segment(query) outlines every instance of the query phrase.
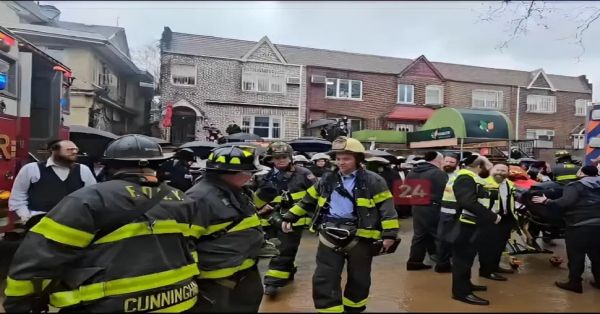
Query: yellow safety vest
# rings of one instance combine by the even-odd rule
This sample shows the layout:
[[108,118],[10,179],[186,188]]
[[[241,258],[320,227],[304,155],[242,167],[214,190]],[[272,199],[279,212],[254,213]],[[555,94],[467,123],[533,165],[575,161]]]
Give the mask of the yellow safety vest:
[[[465,175],[469,176],[474,179],[477,185],[484,189],[487,185],[487,181],[468,169],[462,169],[458,171],[457,176]],[[478,203],[489,209],[490,206],[490,200],[489,193],[487,197],[478,197]],[[475,214],[463,208],[460,220],[463,222],[471,224],[475,224],[475,222],[470,221],[463,219],[463,215],[467,215],[469,216],[476,217]]]

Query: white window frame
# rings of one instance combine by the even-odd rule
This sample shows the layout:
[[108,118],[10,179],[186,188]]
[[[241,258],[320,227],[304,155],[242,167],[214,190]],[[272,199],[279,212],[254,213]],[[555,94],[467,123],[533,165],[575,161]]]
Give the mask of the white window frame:
[[556,113],[557,109],[556,102],[556,96],[536,95],[527,95],[527,113],[551,114]]
[[590,105],[590,101],[586,99],[577,99],[575,103],[575,116],[583,116],[583,117],[587,116],[587,108],[589,103]]
[[[268,137],[262,137],[268,139],[280,139],[284,138],[284,116],[262,115],[243,115],[242,118],[242,125],[241,127],[243,132],[254,134],[255,122],[255,117],[269,117],[269,126]],[[279,119],[279,137],[273,137],[273,125],[274,119]],[[248,127],[244,126],[244,122],[245,118],[250,120],[250,124]]]
[[[259,93],[280,94],[285,94],[286,90],[286,78],[285,76],[272,73],[249,71],[242,71],[241,85],[242,91],[247,92]],[[259,81],[266,81],[268,89],[264,90],[259,90]],[[252,83],[252,88],[250,89],[246,88],[246,83]],[[275,85],[279,85],[281,89],[276,91],[273,87]]]
[[[444,103],[444,87],[441,85],[428,85],[426,86],[425,97],[425,104],[428,105],[440,105]],[[434,90],[438,92],[439,97],[439,102],[435,103],[429,101],[428,93],[430,90]],[[414,94],[413,97],[414,99]]]
[[[183,64],[171,64],[170,71],[170,80],[171,84],[175,86],[188,87],[194,87],[197,85],[198,77],[198,72],[197,65]],[[185,66],[194,67],[194,74],[195,72],[194,80],[194,84],[187,84],[175,83],[173,79],[174,79],[174,76],[178,76],[179,75],[173,73],[173,67],[175,66]],[[180,76],[183,77],[190,77],[188,76]]]
[[[501,110],[503,107],[503,91],[493,90],[475,89],[477,90],[472,90],[472,108],[482,109]],[[483,99],[477,99],[478,100],[483,101],[483,105],[476,104],[476,94],[479,93],[485,93]],[[490,95],[495,93],[495,96]],[[492,96],[489,99],[488,96]]]
[[[326,78],[325,94],[325,98],[334,99],[351,100],[358,101],[362,101],[363,93],[363,82],[360,80],[345,79],[333,78]],[[340,94],[340,81],[348,81],[348,95],[347,97],[343,97],[339,96]],[[327,89],[328,83],[330,80],[334,80],[336,87],[336,92],[335,96],[328,96],[327,93]],[[352,86],[354,82],[359,82],[360,84],[360,94],[359,98],[353,98],[352,95]]]
[[[397,91],[397,103],[400,104],[409,104],[414,105],[415,103],[414,96],[414,85],[408,84],[398,84]],[[405,86],[410,87],[411,94],[412,96],[410,100],[410,101],[407,99],[400,99],[400,90],[401,86]],[[405,95],[408,95],[408,93],[405,93]]]

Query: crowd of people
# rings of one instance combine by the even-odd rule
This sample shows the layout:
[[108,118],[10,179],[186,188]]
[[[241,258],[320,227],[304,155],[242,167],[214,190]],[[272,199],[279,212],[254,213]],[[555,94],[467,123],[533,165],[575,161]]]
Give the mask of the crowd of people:
[[[7,280],[4,307],[9,312],[45,312],[49,305],[71,312],[258,312],[264,294],[276,299],[282,287],[292,284],[298,267],[295,259],[306,229],[318,233],[316,268],[312,278],[312,296],[317,312],[364,312],[368,303],[373,257],[394,252],[399,244],[399,218],[412,216],[414,232],[406,267],[409,272],[434,268],[437,273],[452,273],[452,298],[469,304],[486,305],[490,302],[473,294],[488,287],[471,283],[471,270],[475,257],[479,256],[479,277],[505,282],[514,270],[501,266],[501,257],[512,231],[519,227],[518,208],[527,202],[549,208],[563,217],[566,224],[565,238],[569,263],[569,280],[555,283],[560,288],[581,293],[585,256],[592,260],[593,286],[600,289],[600,180],[597,167],[579,167],[563,152],[558,153],[555,167],[539,164],[493,164],[485,157],[473,153],[461,159],[459,155],[430,151],[421,156],[395,160],[367,155],[364,146],[356,139],[340,136],[333,140],[331,152],[304,156],[284,142],[273,142],[261,157],[253,147],[242,144],[213,149],[200,176],[190,170],[195,160],[193,150],[180,149],[173,157],[165,155],[159,145],[143,135],[125,135],[112,142],[105,151],[102,181],[97,184],[87,167],[76,163],[77,147],[70,140],[50,143],[51,157],[46,161],[28,165],[19,172],[8,204],[26,226],[27,233],[14,254]],[[418,204],[394,202],[393,192],[398,187],[418,184],[423,194]],[[268,269],[262,278],[257,267],[258,258],[269,258]],[[549,183],[564,185],[563,192],[551,196]],[[545,231],[531,226],[528,231],[535,236]],[[344,288],[340,278],[345,267],[348,276]],[[436,266],[426,264],[426,255]]]

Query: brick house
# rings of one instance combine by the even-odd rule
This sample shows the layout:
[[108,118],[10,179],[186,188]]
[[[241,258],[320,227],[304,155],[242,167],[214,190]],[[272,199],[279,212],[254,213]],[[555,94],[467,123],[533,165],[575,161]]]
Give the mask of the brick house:
[[[318,129],[310,128],[311,122],[323,118],[336,118],[347,116],[350,120],[352,130],[369,129],[393,129],[401,131],[417,131],[436,108],[445,106],[500,111],[510,116],[518,140],[531,140],[535,148],[551,150],[558,149],[580,149],[586,104],[592,100],[592,87],[585,76],[576,77],[546,74],[543,70],[524,71],[489,68],[429,61],[425,56],[409,59],[273,44],[265,38],[258,42],[176,33],[172,33],[171,48],[163,46],[163,98],[174,102],[184,101],[200,110],[212,119],[217,119],[219,127],[223,129],[232,118],[241,121],[246,110],[259,110],[265,104],[273,104],[271,94],[251,94],[242,90],[242,67],[252,63],[256,67],[278,66],[296,69],[296,77],[300,77],[300,85],[287,85],[287,90],[294,89],[299,96],[286,95],[275,100],[276,104],[294,104],[280,109],[299,114],[283,122],[286,138],[298,136],[299,128],[304,127],[304,133],[318,134]],[[168,62],[173,60],[200,63],[197,88],[174,86],[171,82]],[[253,54],[252,49],[265,51],[270,57],[269,61],[247,58]],[[245,106],[231,104],[241,98],[245,99]],[[211,78],[215,73],[228,79]],[[291,124],[294,128],[294,133],[288,129]],[[167,43],[164,31],[163,45]],[[261,101],[256,101],[259,96],[264,96]],[[224,66],[233,67],[225,71]]]
[[245,131],[256,134],[266,139],[278,139],[289,140],[300,136],[303,116],[305,92],[302,73],[303,67],[287,60],[266,36],[258,42],[232,40],[206,36],[192,35],[173,32],[166,26],[161,39],[161,78],[160,82],[161,104],[173,104],[173,114],[171,132],[171,142],[176,143],[205,139],[203,127],[213,124],[223,132],[232,120]]

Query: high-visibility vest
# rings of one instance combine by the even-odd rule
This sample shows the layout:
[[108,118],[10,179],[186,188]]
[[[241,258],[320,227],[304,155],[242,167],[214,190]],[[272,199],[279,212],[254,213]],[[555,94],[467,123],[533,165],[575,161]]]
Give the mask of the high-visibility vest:
[[[462,175],[466,175],[469,176],[474,179],[474,180],[478,186],[478,191],[480,189],[479,188],[484,189],[487,184],[487,181],[468,169],[460,169],[457,174],[457,178]],[[480,197],[478,194],[478,202],[485,207],[488,208],[490,207],[490,203],[489,192],[488,194],[487,192],[485,197]],[[467,215],[476,216],[476,215],[468,211],[463,209],[462,213]]]

